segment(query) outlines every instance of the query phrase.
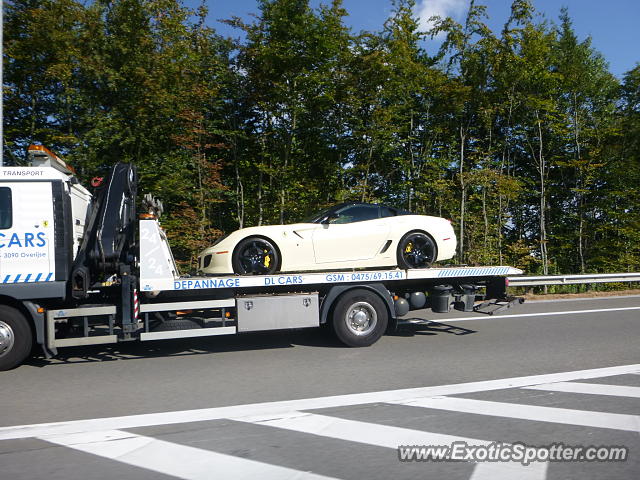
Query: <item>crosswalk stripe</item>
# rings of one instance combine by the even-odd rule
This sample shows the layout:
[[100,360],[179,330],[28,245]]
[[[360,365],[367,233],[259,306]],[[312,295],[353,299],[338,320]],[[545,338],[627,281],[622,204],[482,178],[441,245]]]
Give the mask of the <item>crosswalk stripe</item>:
[[640,398],[640,387],[603,384],[598,384],[575,382],[558,382],[554,383],[523,387],[525,389],[560,392],[587,394],[602,395],[623,397]]
[[540,384],[621,375],[640,371],[640,364],[618,366],[557,373],[444,385],[375,392],[349,394],[323,397],[199,409],[92,419],[28,425],[0,427],[0,440],[35,437],[46,435],[60,435],[81,432],[110,430],[211,420],[261,414],[274,414],[296,410],[307,410],[384,402],[389,403],[398,403],[415,398],[430,397],[515,388]]
[[509,403],[450,397],[435,397],[431,398],[419,398],[392,403],[424,408],[428,408],[467,413],[528,420],[620,430],[627,431],[640,432],[640,416],[623,414],[576,410],[561,408]]
[[214,478],[231,478],[241,480],[263,479],[268,480],[294,480],[298,479],[325,480],[331,478],[311,473],[265,463],[164,441],[119,430],[106,431],[56,436],[40,437],[45,441],[145,469],[187,480],[208,480]]
[[490,463],[486,462],[477,464],[469,480],[511,480],[515,479],[522,480],[542,480],[546,479],[549,462],[534,462],[525,467],[517,463]]
[[[345,419],[317,414],[294,411],[274,416],[255,416],[233,419],[241,421],[336,439],[395,449],[402,445],[449,445],[455,442],[465,442],[469,445],[487,446],[494,442],[489,441],[391,426]],[[547,466],[546,462],[534,462],[527,466],[516,463],[503,463],[478,463],[475,467],[472,479],[477,480],[493,479],[498,480],[506,480],[514,478],[530,480],[545,480]]]

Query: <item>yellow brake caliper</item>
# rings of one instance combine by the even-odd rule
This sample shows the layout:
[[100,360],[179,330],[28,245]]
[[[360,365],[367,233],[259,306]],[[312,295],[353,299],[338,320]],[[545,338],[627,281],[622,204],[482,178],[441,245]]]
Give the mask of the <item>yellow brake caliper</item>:
[[405,253],[411,253],[413,246],[411,242],[407,244],[405,248]]
[[[270,255],[267,254],[264,258],[264,266],[268,269],[271,261]],[[268,253],[268,250],[264,250],[264,253]]]

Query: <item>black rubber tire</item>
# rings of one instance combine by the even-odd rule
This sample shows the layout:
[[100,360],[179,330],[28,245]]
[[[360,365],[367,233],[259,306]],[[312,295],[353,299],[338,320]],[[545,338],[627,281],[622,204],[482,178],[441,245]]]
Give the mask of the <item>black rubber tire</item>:
[[153,329],[154,332],[183,330],[194,329],[202,328],[202,324],[198,320],[183,318],[175,319],[166,320]]
[[[277,272],[280,266],[280,255],[278,250],[272,242],[262,237],[248,237],[239,242],[234,250],[232,258],[232,265],[234,273],[242,275],[269,275]],[[268,253],[263,254],[262,261],[263,263],[269,256],[268,265],[265,265],[259,261],[259,254],[255,255],[256,260],[251,267],[253,268],[247,268],[247,264],[241,258],[244,252],[252,247],[258,250],[268,250]]]
[[[375,293],[366,289],[354,289],[346,292],[339,297],[333,309],[332,322],[332,327],[335,334],[340,341],[346,345],[352,347],[366,347],[371,345],[377,341],[386,331],[389,317],[387,307],[382,299]],[[356,309],[356,313],[360,305],[364,310],[375,311],[375,324],[370,327],[370,332],[361,334],[357,334],[349,327],[350,319],[349,315]]]
[[0,321],[5,329],[9,328],[13,337],[13,344],[5,351],[0,353],[0,371],[8,370],[16,367],[22,363],[30,354],[33,346],[33,333],[28,321],[22,313],[15,308],[4,305],[0,305]]
[[[431,236],[419,231],[412,231],[403,236],[398,244],[397,251],[397,258],[398,266],[403,269],[430,268],[437,257],[437,248],[435,242]],[[426,250],[424,259],[420,260],[416,259],[413,265],[405,256],[405,250],[410,242],[415,243],[416,241],[422,244],[421,249]]]

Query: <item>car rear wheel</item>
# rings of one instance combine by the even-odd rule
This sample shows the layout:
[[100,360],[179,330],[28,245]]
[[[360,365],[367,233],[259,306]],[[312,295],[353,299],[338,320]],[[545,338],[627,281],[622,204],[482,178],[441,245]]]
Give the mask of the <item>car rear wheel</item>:
[[431,237],[424,233],[420,232],[410,232],[401,239],[398,245],[397,258],[399,267],[405,269],[412,269],[429,268],[433,263],[437,257],[437,249],[435,243]]
[[244,275],[266,275],[275,273],[278,269],[280,261],[280,257],[278,251],[272,242],[266,239],[258,237],[248,237],[240,242],[234,251],[232,259],[232,264],[234,273]]

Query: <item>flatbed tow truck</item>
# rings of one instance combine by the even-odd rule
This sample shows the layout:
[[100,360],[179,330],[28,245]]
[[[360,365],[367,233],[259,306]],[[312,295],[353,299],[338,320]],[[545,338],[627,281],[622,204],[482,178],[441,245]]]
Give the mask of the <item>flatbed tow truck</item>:
[[389,269],[286,273],[262,276],[222,276],[208,277],[180,276],[166,236],[159,223],[160,203],[145,195],[141,214],[136,216],[137,178],[134,165],[117,163],[106,178],[92,180],[93,193],[80,185],[72,168],[45,147],[32,145],[29,149],[30,167],[0,167],[0,370],[8,370],[22,363],[38,344],[47,358],[55,356],[59,347],[236,334],[247,332],[308,328],[329,325],[346,346],[361,347],[373,344],[387,331],[397,327],[397,319],[413,309],[430,308],[436,312],[448,312],[451,306],[464,311],[497,311],[523,301],[506,295],[507,276],[518,275],[523,271],[507,266],[468,267],[460,266],[414,270]]

